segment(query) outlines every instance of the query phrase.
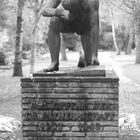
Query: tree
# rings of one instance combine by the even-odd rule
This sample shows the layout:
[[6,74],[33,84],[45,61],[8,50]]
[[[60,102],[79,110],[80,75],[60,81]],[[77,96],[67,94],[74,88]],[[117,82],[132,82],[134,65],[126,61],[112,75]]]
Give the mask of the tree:
[[127,53],[129,54],[132,47],[132,42],[134,39],[135,37],[136,53],[136,58],[135,63],[138,64],[140,63],[140,0],[119,0],[121,1],[121,5],[119,6],[114,5],[119,9],[120,9],[129,15],[128,18],[130,22],[129,31],[129,41],[127,49]]
[[36,45],[36,39],[37,41],[36,35],[38,24],[38,23],[40,19],[41,15],[40,13],[44,4],[45,0],[29,0],[30,5],[34,13],[34,21],[32,31],[32,40],[31,38],[32,42],[31,40],[32,43],[31,52],[30,71],[31,75],[34,71],[35,59]]
[[8,31],[8,37],[9,39],[7,43],[9,44],[7,46],[9,51],[10,49],[13,53],[15,49],[14,50],[15,46],[15,42],[16,30],[17,21],[16,23],[17,15],[17,2],[19,1],[15,0],[10,0],[10,1],[8,0],[8,4],[7,17],[8,17],[7,20],[7,27],[6,27]]
[[[111,0],[105,0],[106,3],[108,7],[111,21],[109,22],[111,22],[112,32],[113,39],[114,47],[116,51],[117,55],[120,55],[120,49],[118,45],[117,46],[116,35],[116,31],[114,30],[116,30],[114,18],[114,6]],[[115,2],[116,2],[116,1],[115,0]]]
[[131,14],[132,20],[132,22],[130,30],[130,38],[129,42],[130,41],[128,45],[128,53],[129,53],[131,46],[132,48],[132,43],[134,36],[133,34],[135,34],[135,38],[136,50],[136,58],[135,62],[136,64],[140,64],[140,0],[121,0],[122,2],[125,6],[126,8],[127,6],[127,11],[126,11],[130,16]]
[[113,38],[114,46],[116,50],[117,55],[120,55],[120,49],[118,45],[117,46],[116,37],[115,27],[114,18],[114,12],[112,6],[110,6],[110,13],[112,26],[112,32]]
[[134,28],[135,20],[135,11],[136,5],[135,4],[135,0],[121,0],[121,3],[122,7],[120,8],[124,13],[125,11],[125,15],[126,13],[129,21],[129,30],[128,28],[129,39],[128,44],[126,48],[126,54],[130,54],[131,52],[132,47],[134,39],[135,33],[135,26]]
[[62,33],[61,35],[61,51],[62,57],[62,61],[67,61],[66,49],[65,46],[64,41],[64,37]]
[[135,32],[136,44],[136,58],[135,62],[136,64],[140,64],[140,0],[137,0],[136,3],[136,16],[135,21],[136,21],[135,26],[136,34]]
[[0,0],[0,25],[1,27],[5,27],[6,26],[6,22],[7,18],[6,11],[8,4],[7,0]]
[[17,11],[17,22],[16,31],[16,35],[15,50],[15,54],[14,65],[14,69],[13,76],[21,76],[23,75],[22,68],[22,34],[23,30],[22,32],[23,21],[22,17],[23,9],[25,1],[23,0],[18,0]]
[[128,45],[126,50],[126,54],[130,54],[131,52],[132,47],[134,38],[134,26],[133,24],[130,28],[129,33],[129,40]]

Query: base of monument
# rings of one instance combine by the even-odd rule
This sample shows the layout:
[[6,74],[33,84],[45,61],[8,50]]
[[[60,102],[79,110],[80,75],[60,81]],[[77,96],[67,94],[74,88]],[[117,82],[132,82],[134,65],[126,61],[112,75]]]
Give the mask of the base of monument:
[[118,94],[119,80],[114,71],[112,69],[111,71],[107,70],[103,67],[89,67],[81,69],[74,69],[68,70],[64,69],[58,72],[44,73],[40,72],[36,73],[30,78],[21,78],[22,94],[22,123],[23,139],[32,140],[118,140],[118,134],[119,136],[118,127]]
[[34,77],[43,77],[48,76],[46,77],[51,76],[84,76],[99,77],[105,77],[106,71],[104,66],[87,66],[89,67],[79,68],[61,68],[59,71],[55,72],[43,72],[43,70],[39,72],[33,74]]

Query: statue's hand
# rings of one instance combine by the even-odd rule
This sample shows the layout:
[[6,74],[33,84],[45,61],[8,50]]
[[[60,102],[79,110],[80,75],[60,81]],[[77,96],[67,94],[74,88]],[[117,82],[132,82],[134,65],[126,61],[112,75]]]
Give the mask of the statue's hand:
[[64,19],[68,20],[69,18],[70,13],[69,12],[68,10],[60,9],[56,9],[56,16],[57,16]]
[[45,16],[46,17],[51,17],[56,16],[55,13],[56,9],[54,8],[46,8],[41,11],[41,15]]
[[64,9],[56,9],[56,13],[55,11],[56,16],[66,20],[70,20],[69,21],[73,20],[73,17],[69,11]]

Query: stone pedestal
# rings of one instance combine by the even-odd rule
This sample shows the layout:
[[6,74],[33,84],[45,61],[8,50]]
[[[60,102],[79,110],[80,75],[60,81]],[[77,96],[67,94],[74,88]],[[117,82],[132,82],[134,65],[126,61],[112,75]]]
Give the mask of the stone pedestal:
[[109,71],[105,71],[103,67],[89,67],[79,70],[67,70],[54,73],[47,73],[40,72],[35,74],[30,78],[21,78],[22,94],[22,123],[23,139],[26,140],[118,140],[118,88],[119,84],[118,83],[119,79],[118,78],[113,70]]

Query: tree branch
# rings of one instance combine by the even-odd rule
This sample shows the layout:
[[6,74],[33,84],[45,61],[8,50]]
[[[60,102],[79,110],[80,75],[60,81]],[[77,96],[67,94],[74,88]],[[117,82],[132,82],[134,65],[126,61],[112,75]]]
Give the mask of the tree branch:
[[123,8],[122,8],[119,6],[118,6],[111,2],[112,5],[121,10],[127,13],[128,14],[133,15],[134,17],[134,13],[132,13]]
[[28,0],[31,6],[31,8],[32,8],[35,13],[36,11],[31,1],[32,0]]
[[132,7],[124,0],[121,1],[129,8],[133,10],[133,7]]
[[40,7],[39,5],[38,11],[40,11],[44,2],[44,0],[41,0]]

